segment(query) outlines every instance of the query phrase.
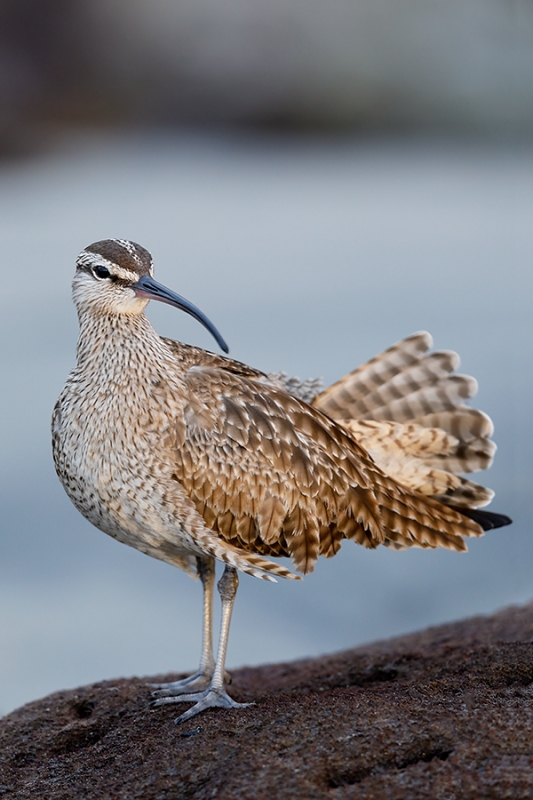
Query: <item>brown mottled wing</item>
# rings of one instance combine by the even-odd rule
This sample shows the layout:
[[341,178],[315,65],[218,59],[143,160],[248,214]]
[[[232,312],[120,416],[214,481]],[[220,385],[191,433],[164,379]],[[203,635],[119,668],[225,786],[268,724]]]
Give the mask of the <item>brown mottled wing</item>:
[[212,353],[201,348],[175,341],[165,337],[161,337],[162,339],[169,348],[184,370],[190,369],[195,366],[219,368],[234,374],[257,379],[267,379],[266,375],[260,371],[245,364],[227,357]]
[[290,556],[299,572],[310,572],[319,554],[334,555],[343,537],[372,548],[378,545],[465,548],[462,537],[481,534],[480,526],[451,509],[406,489],[384,474],[346,431],[319,411],[276,387],[217,368],[194,366],[186,375],[189,403],[185,410],[185,429],[176,458],[176,475],[207,525],[220,539],[239,550],[257,554]]

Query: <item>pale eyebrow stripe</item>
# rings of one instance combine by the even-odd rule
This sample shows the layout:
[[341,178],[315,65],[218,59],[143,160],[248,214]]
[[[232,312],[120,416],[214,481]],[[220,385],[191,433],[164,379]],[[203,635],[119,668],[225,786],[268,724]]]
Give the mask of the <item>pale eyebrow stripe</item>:
[[102,266],[107,268],[113,276],[125,281],[131,282],[135,282],[138,280],[139,276],[134,272],[121,267],[100,255],[91,253],[87,251],[83,251],[78,258],[77,265],[89,269],[90,269],[96,266]]

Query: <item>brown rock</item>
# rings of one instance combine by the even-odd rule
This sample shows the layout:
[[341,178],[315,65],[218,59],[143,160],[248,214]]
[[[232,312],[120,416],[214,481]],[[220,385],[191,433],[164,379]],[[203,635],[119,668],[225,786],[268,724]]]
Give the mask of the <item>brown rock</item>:
[[533,798],[533,605],[505,610],[491,617],[479,617],[314,660],[236,670],[231,693],[239,701],[255,701],[257,705],[241,710],[212,710],[178,727],[172,723],[181,706],[149,710],[147,682],[163,678],[109,681],[55,694],[17,710],[0,721],[0,797],[57,800],[87,798],[161,800],[185,798],[289,798],[380,800],[478,800],[488,798]]

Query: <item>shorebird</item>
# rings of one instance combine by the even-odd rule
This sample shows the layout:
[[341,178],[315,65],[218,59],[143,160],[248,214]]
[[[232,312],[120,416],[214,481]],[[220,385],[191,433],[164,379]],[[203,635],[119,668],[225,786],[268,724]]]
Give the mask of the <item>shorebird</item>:
[[[231,615],[238,584],[238,571],[269,580],[297,577],[289,569],[267,557],[288,556],[299,573],[310,573],[319,555],[335,556],[345,538],[367,547],[466,549],[464,539],[510,522],[510,518],[478,509],[492,499],[492,492],[458,474],[488,467],[493,459],[492,423],[485,414],[464,404],[477,391],[474,378],[455,374],[459,359],[454,352],[429,352],[432,337],[422,332],[402,341],[323,391],[280,374],[268,375],[229,358],[159,336],[143,313],[150,298],[168,303],[192,315],[210,331],[223,351],[229,351],[219,332],[198,308],[154,280],[151,253],[132,241],[113,239],[90,244],[78,257],[72,292],[80,323],[76,363],[54,408],[52,425],[54,464],[70,500],[91,523],[116,539],[201,578],[204,600],[203,648],[198,671],[186,679],[154,687],[155,706],[184,701],[195,704],[175,721],[183,721],[210,707],[240,707],[225,691],[225,660]],[[216,559],[226,565],[218,585],[223,610],[217,658],[213,657],[211,621]]]

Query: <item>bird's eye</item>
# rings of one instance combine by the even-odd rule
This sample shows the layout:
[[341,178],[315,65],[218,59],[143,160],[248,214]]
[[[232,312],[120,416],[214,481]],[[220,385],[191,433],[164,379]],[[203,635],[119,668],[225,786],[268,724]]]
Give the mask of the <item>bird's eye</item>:
[[111,274],[107,268],[102,266],[95,266],[92,270],[94,276],[100,279],[105,279],[111,277]]

